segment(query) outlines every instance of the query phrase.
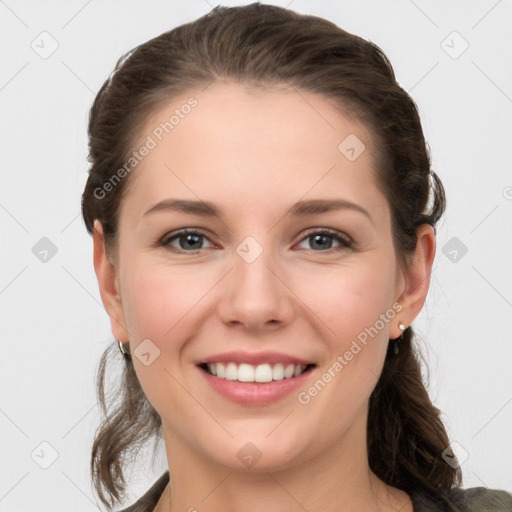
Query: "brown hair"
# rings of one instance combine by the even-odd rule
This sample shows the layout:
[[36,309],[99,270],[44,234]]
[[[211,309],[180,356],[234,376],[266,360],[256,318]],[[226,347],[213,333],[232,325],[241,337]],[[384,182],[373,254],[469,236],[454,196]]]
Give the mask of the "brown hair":
[[[88,231],[92,234],[94,219],[102,223],[108,250],[115,251],[119,205],[130,177],[126,176],[105,193],[104,185],[126,161],[149,113],[176,96],[220,80],[253,85],[284,85],[322,95],[340,110],[357,118],[372,132],[379,159],[378,178],[391,207],[393,240],[400,260],[404,264],[417,244],[416,229],[426,223],[435,226],[445,209],[443,184],[430,168],[430,158],[416,105],[409,95],[397,84],[391,64],[381,49],[371,42],[343,30],[327,20],[274,6],[254,3],[244,7],[217,7],[196,21],[180,26],[137,47],[121,58],[95,98],[89,121],[89,157],[91,169],[82,199],[82,213]],[[381,376],[370,398],[367,437],[370,469],[386,483],[410,493],[422,492],[436,499],[447,510],[451,510],[448,490],[461,484],[461,471],[446,464],[441,455],[450,443],[438,409],[432,405],[423,382],[417,349],[412,346],[414,335],[411,327],[404,333],[398,357],[393,354],[390,343]],[[103,354],[98,371],[98,394],[105,416],[96,433],[91,458],[92,479],[100,500],[108,506],[122,500],[126,485],[123,469],[146,441],[161,435],[161,420],[144,395],[130,359],[124,364],[124,376],[118,389],[107,402],[105,395],[105,373],[111,347]]]

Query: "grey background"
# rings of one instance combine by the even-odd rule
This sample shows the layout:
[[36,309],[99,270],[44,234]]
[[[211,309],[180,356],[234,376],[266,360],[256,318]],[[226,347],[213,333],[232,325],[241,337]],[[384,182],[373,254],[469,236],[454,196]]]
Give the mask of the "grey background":
[[[99,294],[92,264],[92,243],[80,219],[79,204],[87,173],[86,121],[93,98],[121,54],[143,41],[208,12],[216,4],[202,0],[137,2],[133,1],[91,1],[47,2],[0,0],[0,173],[0,222],[2,231],[0,287],[1,334],[0,385],[2,390],[0,406],[0,511],[14,511],[97,510],[88,475],[89,454],[98,416],[93,380],[95,367],[104,347],[113,340]],[[510,321],[512,310],[512,144],[512,33],[509,29],[512,15],[511,0],[453,1],[291,1],[273,3],[328,18],[349,31],[376,42],[389,56],[401,85],[411,94],[419,106],[432,154],[433,167],[445,183],[449,208],[438,234],[438,250],[427,304],[415,323],[430,369],[430,393],[447,424],[455,452],[461,456],[465,487],[483,485],[512,491],[512,390]],[[147,457],[131,476],[133,498],[141,494],[166,467],[165,456],[160,456],[152,468]],[[251,2],[226,2],[222,5],[238,5]]]

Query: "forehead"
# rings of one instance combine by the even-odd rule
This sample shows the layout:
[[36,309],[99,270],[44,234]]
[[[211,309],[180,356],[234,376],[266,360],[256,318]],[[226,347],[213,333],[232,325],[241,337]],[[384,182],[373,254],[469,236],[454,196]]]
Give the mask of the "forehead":
[[326,99],[310,92],[284,87],[255,87],[229,83],[214,83],[202,91],[196,90],[175,98],[161,106],[145,119],[136,148],[148,142],[151,148],[138,164],[131,176],[127,197],[136,197],[140,209],[168,195],[230,203],[248,208],[252,205],[260,210],[267,197],[269,207],[284,202],[297,201],[306,196],[341,197],[383,209],[382,198],[376,180],[374,141],[365,127],[353,118],[342,114]]

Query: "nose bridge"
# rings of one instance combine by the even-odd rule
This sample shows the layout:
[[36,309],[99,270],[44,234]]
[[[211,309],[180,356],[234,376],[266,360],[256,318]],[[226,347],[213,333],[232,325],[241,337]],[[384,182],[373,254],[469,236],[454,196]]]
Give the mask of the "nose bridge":
[[229,289],[223,294],[221,311],[224,321],[229,322],[243,323],[248,327],[255,327],[262,326],[273,321],[287,321],[292,310],[288,290],[278,278],[280,265],[277,260],[276,253],[270,245],[270,236],[260,242],[253,236],[247,236],[236,247],[233,256],[233,268],[229,275]]
[[235,249],[233,276],[234,286],[241,293],[255,296],[265,294],[269,294],[275,297],[279,291],[275,289],[277,284],[275,274],[269,270],[277,265],[275,253],[270,244],[270,237],[265,238],[260,242],[253,236],[247,236],[238,245]]

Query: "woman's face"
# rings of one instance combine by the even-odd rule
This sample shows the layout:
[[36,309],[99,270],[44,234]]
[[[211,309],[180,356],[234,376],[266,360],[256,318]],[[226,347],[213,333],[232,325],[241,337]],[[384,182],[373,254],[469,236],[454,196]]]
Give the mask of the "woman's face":
[[407,320],[398,302],[405,283],[392,242],[390,208],[376,180],[375,151],[366,129],[333,109],[321,96],[289,89],[255,89],[239,85],[214,83],[204,91],[193,94],[197,105],[183,109],[190,95],[175,99],[148,119],[138,141],[149,148],[135,168],[120,209],[116,281],[119,309],[110,311],[115,336],[129,342],[134,364],[144,392],[161,417],[168,448],[232,468],[280,469],[295,465],[325,453],[336,458],[341,451],[359,450],[364,443],[368,400],[382,369],[389,338],[399,337],[398,322]]

